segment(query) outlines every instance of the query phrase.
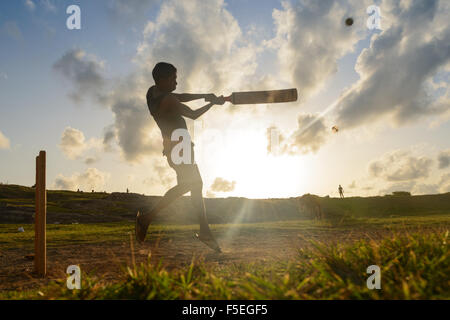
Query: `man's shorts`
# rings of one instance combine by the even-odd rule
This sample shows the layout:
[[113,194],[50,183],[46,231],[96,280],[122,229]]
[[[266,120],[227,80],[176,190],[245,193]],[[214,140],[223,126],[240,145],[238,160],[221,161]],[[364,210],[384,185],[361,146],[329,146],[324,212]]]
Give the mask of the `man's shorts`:
[[187,183],[188,184],[195,184],[202,183],[202,179],[197,165],[194,158],[194,152],[193,143],[191,143],[191,164],[186,164],[182,163],[178,165],[174,163],[171,158],[171,148],[168,148],[163,151],[163,153],[167,158],[169,166],[173,168],[176,172],[177,177],[177,181],[178,185]]

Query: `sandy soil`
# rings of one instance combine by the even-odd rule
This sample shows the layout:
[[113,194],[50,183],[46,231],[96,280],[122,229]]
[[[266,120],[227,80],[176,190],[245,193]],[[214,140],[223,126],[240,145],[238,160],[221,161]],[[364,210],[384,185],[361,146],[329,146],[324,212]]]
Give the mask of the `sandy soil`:
[[0,250],[0,291],[7,290],[21,290],[37,288],[55,279],[66,279],[65,271],[69,265],[75,264],[79,265],[82,271],[92,275],[102,276],[105,281],[112,282],[120,280],[124,275],[122,267],[132,263],[133,253],[136,263],[146,262],[151,252],[151,262],[156,263],[163,259],[163,265],[168,269],[180,267],[190,263],[193,257],[201,258],[207,263],[213,265],[224,265],[236,263],[270,263],[274,261],[287,260],[294,258],[298,249],[309,245],[307,240],[316,240],[328,242],[346,242],[361,239],[379,239],[386,236],[386,231],[376,231],[356,230],[351,232],[336,229],[299,233],[299,230],[281,229],[276,228],[254,232],[250,232],[243,230],[236,230],[232,237],[221,234],[216,235],[224,253],[216,253],[207,247],[188,232],[183,232],[150,237],[141,245],[128,241],[112,243],[102,242],[101,243],[63,246],[55,248],[47,248],[47,264],[48,272],[47,277],[40,279],[33,271],[33,261],[25,256],[33,252],[25,249],[14,249]]

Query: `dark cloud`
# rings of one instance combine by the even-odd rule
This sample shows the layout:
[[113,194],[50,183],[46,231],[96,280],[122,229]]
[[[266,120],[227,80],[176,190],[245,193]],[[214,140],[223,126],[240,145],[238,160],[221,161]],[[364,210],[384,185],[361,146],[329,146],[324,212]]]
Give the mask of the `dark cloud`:
[[325,142],[328,134],[324,120],[319,115],[305,114],[300,114],[297,119],[298,123],[298,128],[287,137],[280,133],[276,127],[272,126],[267,129],[266,134],[268,141],[268,152],[276,154],[299,154],[316,153]]
[[371,176],[374,177],[383,179],[387,181],[405,181],[428,177],[433,161],[426,157],[416,157],[412,155],[410,151],[397,150],[386,154],[381,158],[370,163],[368,169]]
[[96,98],[100,102],[102,102],[104,98],[104,89],[106,81],[102,75],[103,69],[103,63],[92,55],[87,55],[83,50],[77,49],[72,49],[65,53],[53,66],[54,70],[72,83],[74,89],[68,96],[76,102],[80,102],[87,96]]
[[94,163],[98,161],[98,159],[91,157],[89,157],[84,160],[85,164],[89,165]]
[[379,193],[381,195],[390,195],[394,192],[400,191],[413,193],[412,192],[412,191],[417,182],[414,181],[409,181],[405,182],[399,182],[390,184],[387,188],[380,190]]
[[116,133],[114,125],[111,125],[104,128],[103,141],[104,151],[109,152],[113,151],[112,143],[116,142]]
[[438,163],[439,169],[444,169],[450,166],[450,150],[446,150],[439,153],[438,158]]
[[143,78],[137,74],[134,74],[120,80],[114,88],[113,92],[108,98],[108,104],[114,114],[115,123],[107,128],[103,138],[103,142],[110,143],[115,138],[118,145],[125,160],[131,162],[138,162],[142,161],[144,157],[151,155],[162,155],[162,138],[158,130],[154,121],[151,117],[146,104],[145,95],[148,88]]

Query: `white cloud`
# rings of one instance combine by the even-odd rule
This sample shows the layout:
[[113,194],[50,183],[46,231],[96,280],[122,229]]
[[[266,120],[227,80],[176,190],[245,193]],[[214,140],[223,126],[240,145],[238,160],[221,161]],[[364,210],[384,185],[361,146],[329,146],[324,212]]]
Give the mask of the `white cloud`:
[[442,114],[448,110],[450,103],[448,92],[441,97],[437,97],[431,87],[426,85],[429,79],[450,62],[450,24],[448,18],[450,11],[449,1],[398,1],[386,0],[381,4],[382,16],[382,25],[388,26],[381,34],[372,36],[370,47],[363,50],[359,57],[355,68],[361,79],[342,95],[337,104],[337,123],[342,127],[348,128],[360,126],[387,118],[393,125],[400,125],[415,121],[425,116]]
[[229,181],[224,179],[220,177],[217,177],[211,186],[211,191],[220,192],[230,192],[234,190],[235,189],[236,181]]
[[76,172],[71,177],[66,177],[60,173],[54,181],[53,187],[57,189],[64,190],[70,190],[74,191],[79,188],[79,189],[90,192],[92,190],[100,190],[104,189],[107,181],[110,177],[110,173],[101,171],[95,168],[88,168],[84,173],[80,173]]
[[450,192],[450,173],[445,173],[441,178],[439,182],[439,190],[441,193],[445,193]]
[[153,21],[149,21],[144,31],[144,41],[139,45],[136,60],[139,64],[147,69],[147,81],[151,81],[151,70],[158,61],[166,61],[172,63],[178,68],[179,84],[178,90],[184,91],[209,92],[216,92],[244,90],[243,84],[250,85],[257,66],[256,57],[258,47],[248,39],[244,37],[237,21],[226,8],[223,0],[202,1],[198,0],[191,1],[166,1],[162,4],[158,17]]
[[56,13],[57,9],[56,7],[51,0],[40,0],[41,5],[45,8],[44,9],[53,13]]
[[[306,98],[321,89],[329,77],[336,73],[338,60],[348,53],[352,52],[357,42],[364,37],[366,15],[365,10],[369,1],[339,1],[325,0],[317,1],[299,0],[290,2],[282,1],[283,10],[274,9],[272,14],[276,28],[276,37],[265,42],[266,47],[277,49],[278,59],[280,67],[280,77],[301,89],[302,97]],[[344,20],[351,15],[356,22],[352,27],[345,26]]]
[[33,1],[31,0],[26,0],[25,2],[25,6],[31,11],[33,11],[35,9],[35,5]]
[[0,130],[0,149],[9,149],[10,147],[10,141]]
[[4,34],[13,39],[19,42],[23,41],[23,36],[21,31],[16,21],[5,21],[2,26],[0,30],[0,34]]
[[223,0],[205,1],[197,0],[193,1],[165,1],[162,5],[156,19],[147,23],[143,33],[143,39],[138,47],[135,60],[138,70],[121,79],[114,85],[114,89],[106,101],[114,114],[115,121],[106,131],[104,135],[105,145],[116,142],[124,159],[129,162],[141,162],[146,157],[153,155],[162,156],[162,141],[160,133],[146,106],[145,93],[153,83],[151,72],[156,63],[162,61],[170,62],[177,67],[179,86],[176,92],[229,92],[247,89],[253,82],[256,65],[257,47],[243,36],[237,22],[225,7]]
[[[85,141],[85,136],[80,130],[69,127],[66,127],[61,137],[61,141],[59,146],[66,157],[73,160],[80,159],[83,154],[89,150],[93,149],[97,151],[101,149],[103,144],[102,144],[101,140],[92,137],[89,141]],[[85,160],[85,164],[90,164],[98,160],[98,159],[91,157]]]

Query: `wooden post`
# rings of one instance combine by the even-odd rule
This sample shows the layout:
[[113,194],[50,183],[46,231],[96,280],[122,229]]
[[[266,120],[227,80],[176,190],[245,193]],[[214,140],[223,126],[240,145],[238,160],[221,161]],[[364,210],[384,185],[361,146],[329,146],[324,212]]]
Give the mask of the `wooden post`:
[[39,155],[36,159],[36,188],[35,221],[35,271],[41,276],[46,276],[46,199],[46,151],[40,151]]
[[35,191],[35,215],[34,219],[35,225],[35,229],[34,258],[34,266],[35,272],[38,272],[38,258],[39,260],[38,253],[38,233],[39,201],[39,156],[36,156],[36,170]]

